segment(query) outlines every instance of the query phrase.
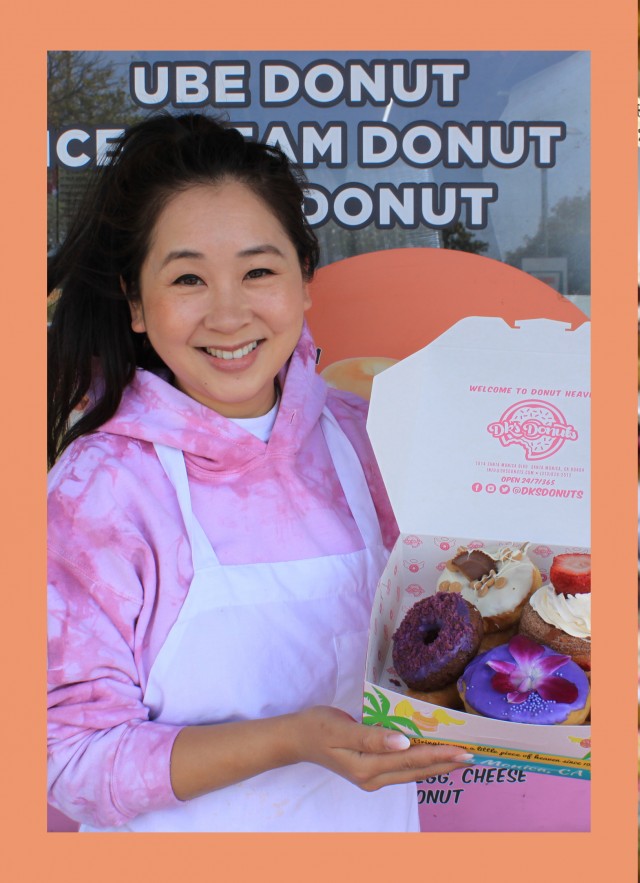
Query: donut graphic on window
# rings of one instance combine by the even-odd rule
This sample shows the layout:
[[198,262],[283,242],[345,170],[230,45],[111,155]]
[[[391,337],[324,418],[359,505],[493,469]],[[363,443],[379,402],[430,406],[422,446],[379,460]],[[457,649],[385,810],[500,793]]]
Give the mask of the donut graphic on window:
[[526,400],[514,404],[505,411],[498,421],[490,423],[486,430],[505,447],[515,444],[521,446],[524,450],[526,460],[533,461],[541,460],[552,456],[568,441],[578,440],[578,432],[566,419],[556,406],[541,400]]

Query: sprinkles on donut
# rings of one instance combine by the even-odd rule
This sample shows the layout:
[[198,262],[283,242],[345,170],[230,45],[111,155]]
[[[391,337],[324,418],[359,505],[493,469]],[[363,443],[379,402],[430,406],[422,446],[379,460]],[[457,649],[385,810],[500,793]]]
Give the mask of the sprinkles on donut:
[[519,723],[552,725],[565,724],[578,725],[584,723],[590,711],[590,686],[584,671],[567,656],[560,655],[550,648],[537,643],[522,635],[517,635],[506,644],[498,646],[476,657],[467,667],[458,681],[458,686],[466,711],[487,717]]

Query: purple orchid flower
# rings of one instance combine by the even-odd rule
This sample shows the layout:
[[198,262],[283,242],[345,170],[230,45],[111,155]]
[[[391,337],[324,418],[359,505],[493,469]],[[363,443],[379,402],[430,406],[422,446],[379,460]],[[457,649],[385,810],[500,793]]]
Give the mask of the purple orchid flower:
[[499,661],[488,661],[487,665],[496,672],[492,679],[492,686],[496,691],[507,694],[507,700],[511,703],[517,704],[525,701],[530,693],[534,691],[544,700],[566,703],[574,702],[578,694],[577,686],[564,678],[552,674],[571,659],[565,655],[545,655],[545,648],[522,635],[517,635],[508,642],[508,649],[515,662]]

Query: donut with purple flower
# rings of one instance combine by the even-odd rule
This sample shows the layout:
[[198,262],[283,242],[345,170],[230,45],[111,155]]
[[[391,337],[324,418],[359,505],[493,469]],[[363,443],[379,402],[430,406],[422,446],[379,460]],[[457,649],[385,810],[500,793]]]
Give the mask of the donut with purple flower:
[[563,655],[522,635],[517,635],[509,641],[475,657],[458,680],[458,688],[466,711],[487,717],[519,723],[552,725],[561,724],[578,725],[584,723],[590,711],[590,687],[588,679],[583,670],[567,656]]

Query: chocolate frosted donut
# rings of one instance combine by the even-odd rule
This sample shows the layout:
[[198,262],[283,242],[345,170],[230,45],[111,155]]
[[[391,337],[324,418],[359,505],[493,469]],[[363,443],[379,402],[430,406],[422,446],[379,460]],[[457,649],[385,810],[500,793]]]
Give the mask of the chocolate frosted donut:
[[483,634],[482,617],[475,607],[466,601],[458,594],[438,593],[420,601],[410,608],[393,637],[393,663],[399,677],[413,690],[428,691],[441,688],[456,680],[477,651]]

